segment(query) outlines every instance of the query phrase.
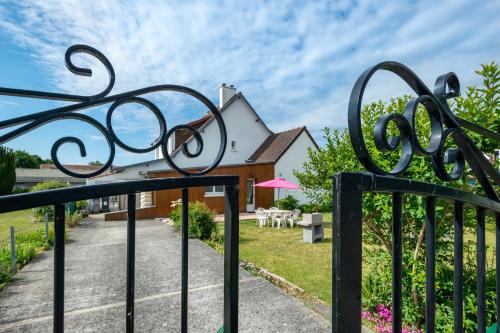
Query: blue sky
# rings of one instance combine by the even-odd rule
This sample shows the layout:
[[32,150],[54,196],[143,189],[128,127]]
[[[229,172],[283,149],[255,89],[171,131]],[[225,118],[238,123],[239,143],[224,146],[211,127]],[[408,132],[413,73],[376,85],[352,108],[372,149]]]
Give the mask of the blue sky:
[[[363,70],[383,60],[394,60],[402,62],[412,68],[430,88],[438,75],[451,71],[457,72],[463,86],[480,83],[473,71],[482,63],[500,60],[500,1],[335,1],[331,2],[297,1],[104,1],[35,1],[15,2],[0,0],[0,86],[77,94],[95,94],[107,85],[105,69],[85,56],[75,57],[75,63],[91,66],[95,74],[91,78],[72,75],[64,66],[64,52],[70,46],[77,43],[90,45],[102,51],[113,64],[116,74],[115,93],[163,83],[186,85],[203,93],[217,104],[219,83],[233,84],[243,93],[272,130],[279,131],[306,125],[320,144],[322,127],[345,127],[349,94],[356,79]],[[63,147],[63,163],[82,163],[106,159],[107,147],[98,132],[79,122],[66,120],[41,127],[6,144],[10,148],[24,149],[48,158],[53,141],[68,134],[80,137],[87,146],[88,158],[80,159],[76,147],[68,144]],[[143,147],[153,140],[158,132],[158,126],[150,114],[138,108],[128,107],[116,112],[113,121],[121,139],[135,146]],[[164,112],[169,127],[201,116],[207,110],[189,98],[170,93],[147,96]],[[49,109],[66,103],[0,96],[0,120]],[[404,83],[390,75],[380,74],[370,86],[370,98],[385,99],[409,92]],[[138,155],[118,149],[115,164],[120,165],[151,159],[153,153]],[[107,107],[99,107],[85,112],[103,123]]]

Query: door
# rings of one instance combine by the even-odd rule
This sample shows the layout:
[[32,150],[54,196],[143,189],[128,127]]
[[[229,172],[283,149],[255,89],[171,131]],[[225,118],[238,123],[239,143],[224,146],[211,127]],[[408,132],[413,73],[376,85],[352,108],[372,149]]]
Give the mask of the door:
[[253,179],[247,179],[246,182],[246,211],[249,212],[254,212],[255,210],[255,189],[253,185],[255,184],[255,180]]

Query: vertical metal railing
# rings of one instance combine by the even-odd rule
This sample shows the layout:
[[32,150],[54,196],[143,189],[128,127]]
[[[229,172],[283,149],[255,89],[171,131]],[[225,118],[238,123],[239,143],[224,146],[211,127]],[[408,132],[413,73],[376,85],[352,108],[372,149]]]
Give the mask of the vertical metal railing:
[[435,251],[436,235],[436,222],[435,218],[436,204],[436,199],[433,195],[426,198],[426,203],[425,210],[426,208],[425,245],[425,255],[426,277],[426,294],[425,317],[426,333],[435,333],[435,263],[436,255]]
[[217,184],[223,185],[225,190],[224,207],[225,217],[224,226],[225,230],[224,251],[224,311],[223,315],[224,331],[233,333],[238,331],[238,296],[239,254],[238,250],[239,226],[239,176],[201,176],[199,177],[167,178],[150,180],[136,181],[128,183],[106,184],[52,190],[48,193],[29,193],[16,196],[4,196],[0,198],[0,213],[50,205],[54,205],[55,216],[54,225],[54,272],[53,305],[53,332],[62,333],[64,329],[65,257],[65,201],[70,202],[103,196],[119,195],[127,192],[127,226],[126,281],[125,324],[127,333],[134,332],[135,307],[134,303],[135,293],[136,212],[136,194],[130,191],[137,192],[182,189],[182,238],[181,297],[181,332],[188,332],[188,228],[189,188],[195,187],[210,186]]
[[127,266],[126,289],[126,332],[130,333],[134,332],[134,317],[135,283],[135,249],[136,213],[136,194],[128,194],[127,199]]
[[[463,333],[464,317],[463,310],[464,214],[465,204],[476,209],[477,318],[477,332],[485,332],[487,326],[486,317],[486,256],[485,217],[487,212],[496,214],[496,257],[500,258],[500,206],[498,202],[479,196],[441,186],[391,177],[386,177],[360,173],[340,173],[335,176],[333,208],[333,270],[332,293],[332,333],[361,333],[361,318],[362,302],[361,298],[362,282],[362,194],[368,192],[383,192],[392,194],[392,332],[399,333],[403,331],[402,315],[404,310],[402,306],[402,251],[404,198],[405,194],[425,196],[425,332],[436,332],[436,231],[437,227],[436,214],[436,201],[441,198],[454,204],[454,275],[453,280],[454,324],[453,333]],[[500,321],[500,274],[496,274],[497,300],[497,322]],[[496,270],[500,272],[500,261],[496,259]]]
[[497,295],[496,300],[496,312],[497,332],[500,327],[500,299],[499,295],[500,291],[500,260],[497,259],[500,258],[500,213],[495,213],[495,242],[496,274],[496,291]]
[[188,260],[188,251],[189,213],[188,215],[189,207],[189,192],[187,188],[182,188],[182,212],[181,241],[181,311],[181,333],[187,333],[188,329]]
[[356,174],[339,174],[334,185],[333,238],[333,270],[334,280],[332,284],[332,328],[333,332],[360,332],[361,326],[361,292],[362,270],[362,194],[361,178]]
[[224,198],[225,211],[224,216],[224,228],[225,232],[224,243],[224,332],[229,333],[233,333],[238,332],[238,300],[239,256],[239,189],[238,185],[229,185],[224,188],[225,193]]
[[454,304],[454,333],[463,333],[463,234],[464,206],[462,202],[455,202],[454,207],[454,298],[453,296]]
[[393,204],[392,209],[392,287],[392,309],[393,313],[392,330],[394,332],[401,332],[402,328],[402,229],[403,223],[402,219],[403,199],[403,193],[395,192],[392,199]]
[[485,210],[482,208],[477,208],[476,212],[477,214],[477,226],[476,230],[477,236],[477,295],[477,332],[486,332],[486,319],[485,312],[486,308],[485,301],[485,258],[486,254],[485,243]]
[[65,208],[64,204],[56,204],[55,207],[54,236],[54,302],[53,325],[53,333],[62,333],[64,330],[64,302],[65,256]]

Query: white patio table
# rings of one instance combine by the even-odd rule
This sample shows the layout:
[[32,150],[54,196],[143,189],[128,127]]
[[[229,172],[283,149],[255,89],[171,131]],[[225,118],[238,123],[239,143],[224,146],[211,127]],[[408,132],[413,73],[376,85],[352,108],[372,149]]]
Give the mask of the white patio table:
[[280,209],[268,209],[263,211],[271,218],[272,222],[272,226],[274,226],[274,222],[277,218],[281,218],[278,222],[277,228],[279,229],[282,221],[285,223],[285,228],[286,226],[286,215],[292,214],[292,211],[288,210]]

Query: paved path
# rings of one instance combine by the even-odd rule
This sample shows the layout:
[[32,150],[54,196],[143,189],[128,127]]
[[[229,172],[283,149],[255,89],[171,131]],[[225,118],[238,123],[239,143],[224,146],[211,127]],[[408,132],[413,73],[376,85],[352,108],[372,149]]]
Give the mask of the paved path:
[[[66,332],[125,332],[126,224],[122,222],[91,221],[71,230],[71,242],[66,245],[66,263],[65,324]],[[162,221],[137,221],[136,270],[136,332],[178,332],[180,323],[180,236]],[[240,332],[329,332],[328,323],[305,307],[302,303],[290,297],[264,279],[255,277],[240,269]],[[0,293],[0,332],[51,332],[52,315],[53,251],[47,251],[22,270],[11,284]],[[223,303],[223,259],[218,253],[197,240],[190,240],[189,273],[190,282],[189,299],[189,332],[215,332],[222,325]]]

